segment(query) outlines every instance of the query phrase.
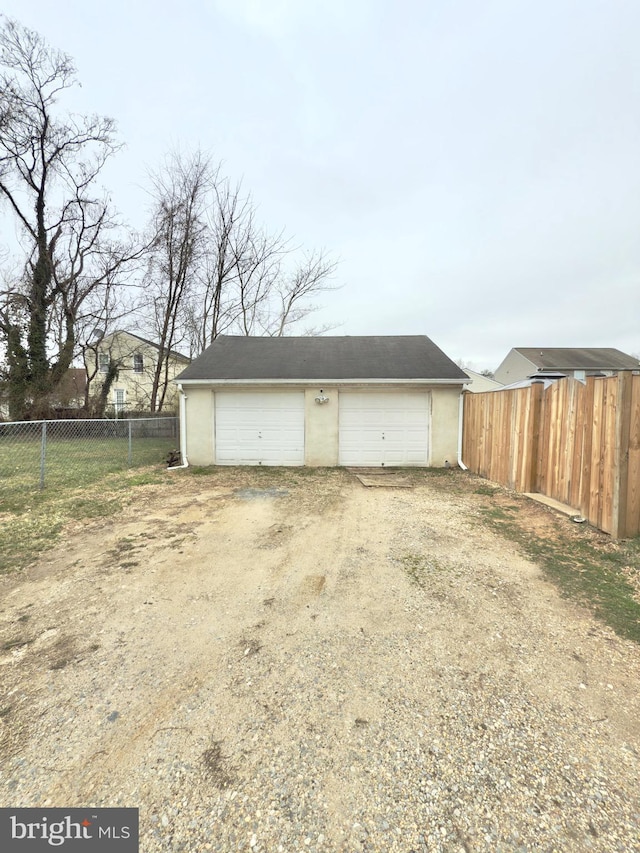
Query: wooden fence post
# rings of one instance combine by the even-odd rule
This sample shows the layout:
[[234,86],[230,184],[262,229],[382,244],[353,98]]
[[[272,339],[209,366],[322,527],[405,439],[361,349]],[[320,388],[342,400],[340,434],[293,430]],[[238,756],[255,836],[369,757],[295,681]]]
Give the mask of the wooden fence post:
[[615,418],[615,436],[612,511],[612,526],[611,535],[615,538],[622,538],[628,535],[627,528],[627,503],[629,479],[629,454],[632,399],[632,371],[621,371],[617,376],[618,388],[616,413]]
[[541,434],[542,426],[542,405],[544,389],[544,382],[535,380],[530,387],[530,406],[529,433],[530,463],[527,478],[528,483],[525,491],[532,493],[539,492],[540,455],[542,450]]

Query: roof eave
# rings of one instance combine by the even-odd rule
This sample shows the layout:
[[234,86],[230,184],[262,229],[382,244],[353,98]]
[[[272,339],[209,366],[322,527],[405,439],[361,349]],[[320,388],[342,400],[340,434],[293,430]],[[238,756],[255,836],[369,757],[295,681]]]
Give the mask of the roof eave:
[[188,385],[319,385],[325,384],[330,385],[361,384],[392,385],[417,384],[429,385],[438,384],[459,385],[463,386],[472,382],[469,378],[374,378],[369,377],[355,378],[297,378],[293,379],[275,378],[247,379],[181,379],[177,377],[171,380],[177,384]]

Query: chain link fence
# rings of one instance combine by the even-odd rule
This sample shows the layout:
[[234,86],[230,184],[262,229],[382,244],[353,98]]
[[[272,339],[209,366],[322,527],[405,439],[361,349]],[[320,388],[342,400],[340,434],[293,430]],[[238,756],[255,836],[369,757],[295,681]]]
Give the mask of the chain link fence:
[[154,418],[102,420],[58,420],[0,423],[0,490],[4,491],[51,487],[79,487],[106,474],[126,468],[166,463],[169,455],[179,447],[179,420],[175,417],[152,417]]

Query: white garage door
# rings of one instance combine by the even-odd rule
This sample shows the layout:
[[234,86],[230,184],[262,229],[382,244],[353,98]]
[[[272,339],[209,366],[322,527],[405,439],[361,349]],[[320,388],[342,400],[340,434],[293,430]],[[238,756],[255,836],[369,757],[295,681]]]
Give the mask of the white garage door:
[[215,393],[215,432],[216,464],[304,465],[304,393],[295,391],[275,392],[225,392]]
[[430,396],[428,392],[391,392],[387,393],[341,392],[339,406],[339,461],[341,465],[364,466],[428,466],[429,460]]

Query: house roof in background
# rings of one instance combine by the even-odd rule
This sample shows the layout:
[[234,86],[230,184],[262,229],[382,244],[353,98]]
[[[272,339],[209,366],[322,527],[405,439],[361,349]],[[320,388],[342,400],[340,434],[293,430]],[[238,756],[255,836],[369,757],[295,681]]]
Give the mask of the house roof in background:
[[[119,329],[105,335],[98,343],[98,345],[111,338],[117,335],[126,335],[135,339],[157,350],[161,350],[159,344],[127,330]],[[175,350],[168,350],[169,354],[179,360],[182,360],[186,364],[190,363],[191,359]]]
[[600,369],[615,370],[639,369],[640,365],[638,359],[628,355],[615,348],[558,348],[532,347],[526,348],[518,347],[514,350],[529,360],[540,370],[596,370]]
[[225,381],[272,380],[276,381],[315,380],[446,380],[459,384],[469,381],[467,375],[426,336],[376,336],[256,337],[220,336],[177,377],[177,381]]

